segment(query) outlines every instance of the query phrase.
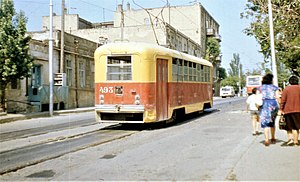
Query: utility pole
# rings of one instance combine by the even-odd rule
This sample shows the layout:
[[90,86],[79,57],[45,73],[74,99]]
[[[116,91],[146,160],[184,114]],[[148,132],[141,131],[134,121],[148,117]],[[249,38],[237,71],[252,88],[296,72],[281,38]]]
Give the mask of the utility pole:
[[277,86],[278,86],[277,68],[275,57],[275,49],[274,36],[273,25],[272,8],[271,0],[268,0],[268,8],[269,20],[270,36],[271,51],[272,63],[272,72],[274,77],[273,80],[273,84]]
[[241,95],[241,76],[242,70],[242,66],[243,65],[239,64],[238,72],[239,84],[239,90],[238,93],[239,91],[238,96],[239,98]]
[[167,0],[168,12],[168,20],[169,26],[171,22],[169,21],[171,21],[170,14],[170,4],[168,0]]
[[49,112],[50,116],[53,116],[53,0],[50,0],[50,16],[49,20],[50,24],[49,31]]
[[65,0],[62,0],[61,11],[61,15],[62,13],[61,18],[61,43],[60,48],[61,46],[60,55],[60,73],[64,73],[64,39],[65,23]]
[[123,6],[124,0],[122,0],[121,13],[121,41],[123,41],[124,35],[124,13]]

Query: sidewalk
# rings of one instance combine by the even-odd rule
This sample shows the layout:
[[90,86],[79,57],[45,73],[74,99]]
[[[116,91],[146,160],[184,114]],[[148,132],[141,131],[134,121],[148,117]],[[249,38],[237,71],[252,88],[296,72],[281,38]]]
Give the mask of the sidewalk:
[[[5,114],[0,115],[0,124],[14,121],[21,120],[29,119],[33,118],[44,117],[50,116],[49,111],[47,111],[45,112],[28,113],[10,114],[10,113],[3,115]],[[74,113],[87,112],[94,111],[94,107],[86,107],[82,108],[76,108],[72,109],[64,110],[53,111],[53,115],[57,115],[70,113]]]
[[250,145],[246,147],[245,151],[236,165],[229,176],[229,180],[244,181],[300,181],[300,147],[294,146],[283,146],[283,144],[287,139],[287,135],[285,130],[280,130],[278,127],[278,123],[276,123],[276,131],[275,135],[276,139],[276,144],[272,144],[268,147],[264,147],[264,137],[263,130],[259,131],[262,132],[257,136],[249,136],[249,138],[252,138]]

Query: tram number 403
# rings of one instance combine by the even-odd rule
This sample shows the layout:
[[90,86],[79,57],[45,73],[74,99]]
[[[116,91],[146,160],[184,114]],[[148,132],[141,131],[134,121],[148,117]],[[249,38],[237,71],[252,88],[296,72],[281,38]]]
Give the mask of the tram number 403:
[[100,87],[99,90],[100,93],[113,93],[113,87]]

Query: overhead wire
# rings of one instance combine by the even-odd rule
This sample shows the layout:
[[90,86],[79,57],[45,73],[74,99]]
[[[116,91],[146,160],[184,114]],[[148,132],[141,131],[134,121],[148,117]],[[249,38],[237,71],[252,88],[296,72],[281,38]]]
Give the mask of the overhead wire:
[[[150,21],[151,27],[155,37],[156,41],[156,42],[159,46],[159,43],[156,33],[154,29],[153,23],[151,15],[154,15],[152,14],[146,9],[138,4],[133,0],[132,0],[135,5],[141,8],[146,11],[150,19]],[[156,17],[157,19],[157,16]]]

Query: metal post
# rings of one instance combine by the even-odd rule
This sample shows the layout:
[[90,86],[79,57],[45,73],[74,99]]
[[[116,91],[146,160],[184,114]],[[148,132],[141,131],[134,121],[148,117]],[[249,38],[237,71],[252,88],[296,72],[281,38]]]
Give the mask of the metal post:
[[61,11],[62,11],[61,15],[62,13],[61,18],[61,43],[60,58],[60,73],[64,73],[64,40],[65,20],[64,15],[65,17],[65,0],[62,0]]
[[121,15],[121,41],[123,41],[124,35],[124,13],[123,6],[124,0],[122,0]]
[[171,25],[171,21],[170,23],[171,20],[170,15],[170,4],[168,0],[167,0],[168,12],[168,21],[169,25]]
[[239,81],[239,90],[238,93],[239,91],[238,97],[241,97],[241,79],[242,67],[240,63],[239,65],[239,70],[238,74],[240,75],[238,75]]
[[53,116],[53,3],[52,1],[54,0],[50,0],[50,15],[49,20],[50,24],[49,31],[49,90],[49,112],[50,116]]
[[268,0],[268,6],[269,20],[270,36],[271,51],[272,63],[272,72],[274,77],[273,80],[273,84],[277,86],[278,86],[278,85],[277,68],[275,56],[275,49],[274,36],[273,25],[272,8],[271,0]]

